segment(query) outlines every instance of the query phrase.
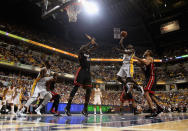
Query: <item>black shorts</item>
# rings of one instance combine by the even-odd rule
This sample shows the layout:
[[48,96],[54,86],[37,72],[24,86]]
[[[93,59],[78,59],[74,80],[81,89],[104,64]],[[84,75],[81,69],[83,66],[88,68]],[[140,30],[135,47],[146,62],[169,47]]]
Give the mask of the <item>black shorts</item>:
[[121,103],[122,102],[127,101],[133,101],[133,97],[131,93],[128,93],[124,90],[121,95],[120,98]]
[[76,74],[74,82],[75,85],[79,86],[92,87],[91,82],[91,76],[90,71],[86,69],[81,69],[83,68],[79,67]]
[[144,83],[144,90],[149,92],[149,93],[153,94],[156,92],[154,92],[156,88],[156,79],[154,74],[153,76],[151,75],[150,77],[146,77],[146,79]]

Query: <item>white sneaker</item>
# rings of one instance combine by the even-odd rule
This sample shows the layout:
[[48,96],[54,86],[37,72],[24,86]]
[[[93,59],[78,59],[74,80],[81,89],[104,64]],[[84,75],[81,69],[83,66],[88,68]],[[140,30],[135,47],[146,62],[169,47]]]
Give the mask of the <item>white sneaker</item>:
[[16,115],[16,113],[15,112],[11,112],[12,115]]
[[16,114],[17,118],[18,117],[26,116],[27,115],[18,111]]
[[40,110],[37,110],[36,108],[35,112],[39,115],[41,115]]
[[96,115],[96,112],[94,112],[94,115]]

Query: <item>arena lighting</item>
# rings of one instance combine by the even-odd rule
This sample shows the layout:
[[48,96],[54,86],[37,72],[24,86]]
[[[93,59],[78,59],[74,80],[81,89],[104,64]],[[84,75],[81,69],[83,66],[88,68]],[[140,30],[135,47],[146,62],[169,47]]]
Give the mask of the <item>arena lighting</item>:
[[[0,35],[2,35],[12,38],[26,42],[30,44],[31,44],[41,47],[57,52],[61,53],[62,54],[70,56],[76,58],[78,58],[78,55],[65,51],[49,46],[41,43],[30,40],[16,35],[0,30]],[[91,58],[91,61],[102,62],[121,62],[124,60],[122,59],[109,59],[95,58]],[[159,59],[155,59],[154,62],[161,62],[163,61]],[[187,55],[183,56],[184,57]],[[136,61],[135,59],[134,61]]]
[[81,0],[80,2],[81,2],[85,10],[88,14],[97,14],[99,10],[98,6],[96,2],[92,1]]

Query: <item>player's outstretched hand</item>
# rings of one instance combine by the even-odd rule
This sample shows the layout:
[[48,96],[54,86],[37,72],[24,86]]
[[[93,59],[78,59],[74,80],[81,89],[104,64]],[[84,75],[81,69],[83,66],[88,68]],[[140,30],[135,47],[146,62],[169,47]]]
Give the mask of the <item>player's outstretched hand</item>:
[[93,38],[87,34],[84,35],[90,40]]

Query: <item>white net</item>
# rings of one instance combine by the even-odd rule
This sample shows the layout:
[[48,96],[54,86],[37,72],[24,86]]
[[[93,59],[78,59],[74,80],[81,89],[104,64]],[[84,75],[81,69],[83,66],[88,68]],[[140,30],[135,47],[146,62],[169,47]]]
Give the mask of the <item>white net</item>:
[[70,5],[66,8],[68,17],[69,17],[69,22],[76,22],[77,20],[77,16],[80,12],[80,5],[76,4],[72,4]]

